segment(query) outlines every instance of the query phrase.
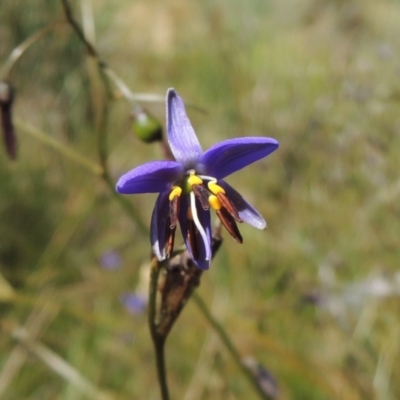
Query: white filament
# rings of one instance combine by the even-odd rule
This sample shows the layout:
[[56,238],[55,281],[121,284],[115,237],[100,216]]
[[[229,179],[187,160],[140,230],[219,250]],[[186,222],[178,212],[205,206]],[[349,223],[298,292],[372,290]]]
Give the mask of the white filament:
[[[193,220],[203,240],[204,245],[206,248],[208,241],[208,239],[205,231],[199,220],[197,212],[196,203],[196,198],[194,193],[193,190],[190,194],[190,198],[191,208]],[[209,257],[207,258],[206,256],[206,260],[209,261]]]
[[198,177],[202,179],[210,182],[211,183],[217,183],[217,179],[213,177],[204,175],[197,175]]

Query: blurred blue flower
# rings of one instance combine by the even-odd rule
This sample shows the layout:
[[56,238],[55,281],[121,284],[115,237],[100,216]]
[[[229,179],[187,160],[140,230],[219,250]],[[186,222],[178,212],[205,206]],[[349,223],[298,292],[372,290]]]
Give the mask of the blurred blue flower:
[[264,137],[245,137],[226,140],[213,146],[204,153],[186,113],[183,102],[173,88],[167,91],[167,131],[169,146],[176,161],[153,161],[141,165],[123,175],[117,182],[116,191],[122,194],[159,193],[153,212],[151,224],[151,242],[154,253],[160,261],[170,257],[173,247],[176,228],[178,221],[189,253],[195,264],[202,269],[208,269],[211,261],[211,228],[210,207],[215,210],[222,223],[237,242],[242,243],[243,239],[237,227],[237,222],[246,222],[259,229],[266,228],[266,222],[256,209],[251,206],[242,196],[222,179],[227,176],[268,155],[278,148],[279,144],[275,139]]
[[114,270],[118,269],[122,266],[123,262],[121,257],[119,253],[117,251],[113,250],[106,250],[101,256],[99,262],[101,266],[105,269],[110,270]]
[[147,296],[146,298],[143,294],[137,293],[124,293],[120,295],[120,300],[121,304],[125,307],[129,314],[134,315],[139,315],[143,313],[147,305]]

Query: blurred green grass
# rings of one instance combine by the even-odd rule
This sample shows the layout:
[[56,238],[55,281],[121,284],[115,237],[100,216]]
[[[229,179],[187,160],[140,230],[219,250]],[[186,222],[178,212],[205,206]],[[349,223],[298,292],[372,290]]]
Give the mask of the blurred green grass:
[[[399,33],[400,5],[392,1],[353,0],[349,1],[210,1],[190,3],[179,0],[136,2],[117,0],[92,2],[98,52],[135,92],[161,93],[174,86],[185,100],[207,109],[207,115],[189,109],[190,116],[204,149],[219,140],[244,135],[267,135],[280,140],[281,148],[274,154],[228,180],[266,216],[269,227],[264,233],[243,225],[244,244],[240,247],[228,236],[210,271],[204,274],[199,292],[207,300],[243,356],[253,356],[277,377],[281,399],[397,399],[400,395],[399,379],[399,245],[400,223],[398,161],[400,141],[400,37]],[[14,295],[1,303],[0,388],[4,399],[90,399],[33,354],[22,360],[11,380],[4,384],[18,342],[11,335],[15,326],[24,326],[33,333],[36,322],[39,340],[65,360],[98,389],[118,399],[158,399],[153,354],[145,315],[129,315],[119,302],[119,294],[136,289],[149,254],[149,240],[130,221],[97,176],[18,129],[19,153],[17,162],[9,162],[3,150],[0,154],[0,264],[2,276],[14,287]],[[84,48],[65,24],[30,48],[14,69],[12,81],[18,91],[13,115],[93,161],[97,162],[91,95]],[[250,399],[257,398],[195,306],[189,302],[167,341],[167,362],[172,398],[195,399]],[[0,63],[4,62],[14,47],[45,24],[60,18],[63,10],[58,2],[33,0],[29,11],[23,1],[3,3],[0,15]],[[130,130],[129,108],[124,101],[113,101],[108,126],[110,161],[113,178],[144,161],[163,157],[158,147],[139,143]],[[130,198],[145,222],[149,222],[154,199],[150,194]],[[112,272],[100,266],[102,254],[112,248],[122,256],[122,267]],[[165,117],[163,104],[144,105],[163,122]],[[373,291],[377,279],[385,279],[387,291]],[[76,1],[74,9],[79,16],[80,8]],[[3,282],[0,293],[7,293]]]

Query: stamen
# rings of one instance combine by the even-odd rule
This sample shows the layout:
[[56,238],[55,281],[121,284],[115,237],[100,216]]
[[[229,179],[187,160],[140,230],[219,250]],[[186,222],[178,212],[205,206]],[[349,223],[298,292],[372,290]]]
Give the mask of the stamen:
[[215,177],[204,175],[196,175],[198,176],[202,179],[213,183],[217,183],[217,179]]
[[208,201],[210,205],[214,210],[219,211],[222,207],[222,205],[220,201],[217,196],[213,195],[210,195],[208,199]]
[[199,241],[198,239],[199,233],[194,223],[193,219],[190,219],[188,215],[186,230],[187,228],[187,240],[190,246],[192,253],[193,258],[196,260],[198,259],[200,254],[199,245]]
[[[196,203],[196,198],[194,192],[190,192],[190,208],[191,210],[194,223],[198,231],[205,246],[207,246],[208,240],[206,233],[204,229],[199,220],[197,212]],[[207,262],[210,258],[206,258]]]
[[220,192],[216,194],[216,195],[218,199],[221,203],[222,205],[237,222],[243,222],[239,215],[237,210],[228,197],[222,192]]
[[172,190],[169,195],[169,200],[172,201],[175,197],[179,197],[182,193],[182,188],[178,186],[173,186]]
[[192,188],[193,191],[200,202],[203,209],[205,210],[209,210],[208,193],[208,192],[203,185],[193,185]]
[[187,181],[191,186],[196,185],[201,185],[203,182],[203,180],[197,176],[193,174],[191,174]]
[[174,239],[175,237],[176,223],[174,227],[170,224],[168,225],[167,223],[166,241],[165,250],[166,254],[166,258],[168,258],[170,257],[174,247]]
[[171,229],[176,227],[178,219],[180,202],[180,197],[178,196],[176,196],[170,201],[169,206],[169,211],[170,227]]
[[243,243],[243,239],[238,228],[234,218],[233,217],[228,211],[226,208],[220,208],[222,209],[216,211],[217,215],[227,230],[235,240],[239,243]]
[[221,193],[225,194],[225,190],[220,186],[215,183],[217,182],[209,182],[208,185],[209,190],[214,194],[216,195],[220,193]]

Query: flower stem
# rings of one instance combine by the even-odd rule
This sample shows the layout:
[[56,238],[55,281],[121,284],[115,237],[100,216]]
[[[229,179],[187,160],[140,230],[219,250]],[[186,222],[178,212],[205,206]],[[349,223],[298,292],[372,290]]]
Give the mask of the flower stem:
[[157,371],[158,378],[162,399],[163,400],[169,400],[169,395],[165,364],[165,342],[167,336],[159,334],[157,330],[157,315],[156,311],[157,305],[157,295],[158,279],[162,265],[159,261],[154,257],[151,264],[150,280],[148,321],[151,335],[153,341],[156,359]]
[[[67,20],[86,48],[89,56],[96,61],[103,83],[108,90],[111,81],[119,90],[123,97],[131,104],[137,101],[144,101],[155,102],[164,100],[157,95],[148,95],[134,94],[129,88],[106,63],[102,60],[93,44],[86,38],[85,34],[75,19],[68,0],[61,0]],[[169,395],[165,364],[165,344],[168,333],[164,336],[157,331],[157,290],[159,274],[164,265],[154,258],[151,265],[149,303],[149,325],[155,352],[158,378],[162,400],[169,400]],[[129,201],[116,193],[108,165],[107,136],[107,101],[102,105],[98,105],[96,124],[99,158],[102,171],[101,175],[114,197],[121,205],[143,233],[148,234],[148,228],[142,221],[139,214]],[[243,364],[240,356],[234,345],[221,325],[215,320],[204,302],[198,294],[194,291],[193,298],[200,310],[216,332],[236,363],[258,393],[262,399],[268,400],[272,399],[262,391],[254,374]],[[190,106],[203,113],[204,110],[192,105]],[[100,107],[104,109],[99,112]]]
[[210,324],[219,336],[224,345],[243,374],[251,384],[255,390],[259,395],[261,399],[268,400],[272,400],[272,398],[264,392],[260,386],[256,376],[242,361],[242,358],[223,327],[212,315],[206,304],[198,293],[194,291],[193,295],[193,299],[196,304],[206,319]]

